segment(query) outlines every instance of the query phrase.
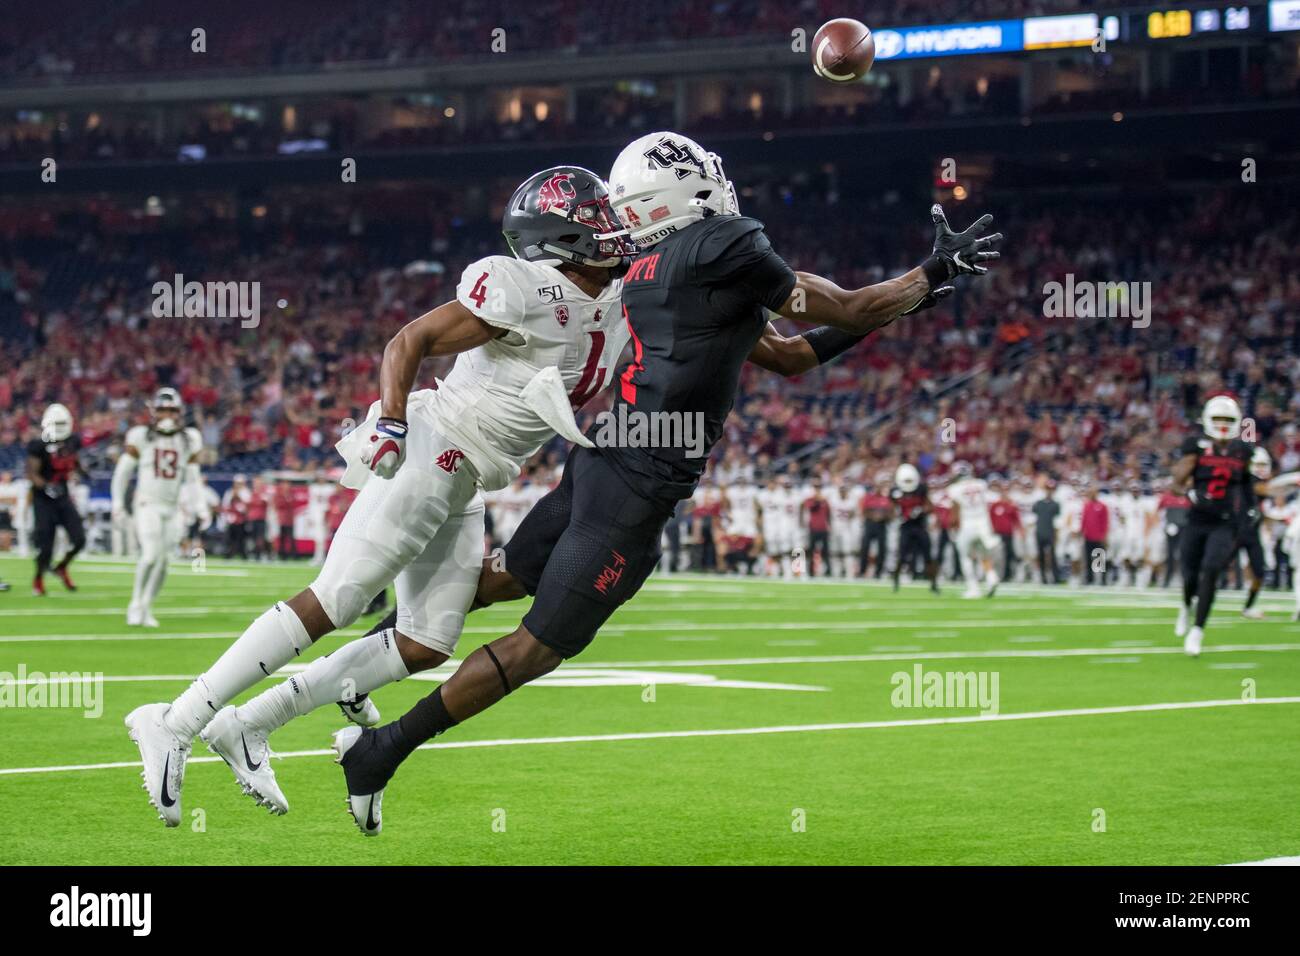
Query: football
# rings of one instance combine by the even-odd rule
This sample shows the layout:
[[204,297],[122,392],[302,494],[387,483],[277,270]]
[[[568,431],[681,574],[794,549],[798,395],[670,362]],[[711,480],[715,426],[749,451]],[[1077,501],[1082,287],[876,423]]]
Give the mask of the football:
[[862,22],[849,18],[838,18],[829,21],[819,28],[814,37],[811,52],[814,73],[830,82],[843,83],[856,81],[865,75],[872,67],[875,56],[875,42],[870,30]]

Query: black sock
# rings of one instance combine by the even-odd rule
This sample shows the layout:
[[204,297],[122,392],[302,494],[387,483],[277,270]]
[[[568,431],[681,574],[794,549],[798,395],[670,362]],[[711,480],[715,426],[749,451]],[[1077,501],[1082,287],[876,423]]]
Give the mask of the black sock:
[[418,746],[450,728],[458,723],[449,714],[442,700],[440,685],[433,693],[419,701],[393,725],[399,730],[400,742],[396,737],[393,741],[394,746],[406,748],[403,758]]
[[1244,607],[1244,609],[1250,609],[1254,604],[1261,590],[1257,587],[1251,589],[1248,594]]
[[1195,626],[1204,628],[1213,604],[1216,591],[1217,575],[1207,575],[1203,574],[1199,583],[1197,598],[1195,618]]

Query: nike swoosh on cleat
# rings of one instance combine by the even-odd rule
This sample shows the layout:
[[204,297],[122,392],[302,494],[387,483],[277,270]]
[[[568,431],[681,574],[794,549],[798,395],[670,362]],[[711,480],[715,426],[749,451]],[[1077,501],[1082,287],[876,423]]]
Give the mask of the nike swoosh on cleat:
[[368,803],[366,827],[367,830],[372,830],[376,829],[378,825],[374,819],[373,815],[374,801],[374,795],[372,794]]
[[168,753],[165,763],[161,786],[160,799],[161,803],[166,807],[170,807],[174,805],[175,801],[168,792],[167,785],[170,757],[170,753]]
[[243,734],[241,732],[241,743],[243,747],[247,768],[251,771],[255,771],[259,769],[262,764],[261,761],[255,764],[252,760],[251,755],[247,747],[246,741]]

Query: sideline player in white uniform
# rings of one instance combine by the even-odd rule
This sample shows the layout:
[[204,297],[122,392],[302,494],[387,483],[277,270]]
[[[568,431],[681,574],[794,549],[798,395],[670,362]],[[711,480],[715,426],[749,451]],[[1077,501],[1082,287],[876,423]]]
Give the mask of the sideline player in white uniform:
[[740,571],[742,563],[745,567],[744,573],[752,575],[755,558],[754,545],[759,536],[758,502],[759,488],[743,475],[722,490],[723,502],[722,520],[725,549],[719,560],[725,561],[729,571]]
[[[172,703],[145,704],[125,719],[142,755],[146,794],[168,826],[180,824],[183,771],[196,733],[228,763],[245,792],[277,814],[289,809],[268,760],[270,732],[323,704],[345,701],[344,714],[356,723],[373,724],[379,719],[368,692],[445,661],[454,651],[477,586],[484,550],[484,508],[479,491],[506,487],[538,448],[558,432],[574,442],[592,444],[578,432],[573,412],[605,386],[630,334],[620,312],[621,280],[616,277],[633,251],[610,208],[607,187],[596,174],[576,167],[555,167],[534,175],[518,188],[506,208],[502,229],[515,257],[490,256],[465,268],[455,298],[405,326],[387,345],[380,374],[381,397],[363,424],[339,444],[349,465],[342,482],[361,484],[313,585],[262,614],[220,658]],[[397,626],[350,642],[237,709],[226,703],[305,652],[317,638],[356,621],[371,598],[396,580]],[[464,353],[438,388],[410,393],[423,358]]]
[[[181,507],[182,496],[206,504],[198,461],[202,440],[197,428],[182,428],[183,403],[175,388],[165,387],[158,390],[151,401],[152,425],[132,427],[126,435],[124,450],[116,465],[111,483],[112,516],[115,523],[126,523],[126,493],[133,474],[137,474],[132,506],[132,521],[140,550],[131,601],[127,610],[126,623],[131,626],[159,627],[152,609],[167,574],[168,564],[186,530]],[[210,525],[212,518],[210,511],[197,514],[200,525]]]
[[862,489],[854,487],[846,477],[840,477],[828,497],[831,510],[830,532],[833,573],[839,577],[855,577],[854,563],[862,538],[862,525],[859,505],[864,493]]
[[[969,465],[959,461],[953,467],[954,479],[947,489],[952,502],[957,554],[968,586],[964,598],[993,597],[999,582],[994,560],[1002,543],[993,530],[989,514],[988,486],[985,481],[973,476]],[[979,589],[982,577],[986,590]]]

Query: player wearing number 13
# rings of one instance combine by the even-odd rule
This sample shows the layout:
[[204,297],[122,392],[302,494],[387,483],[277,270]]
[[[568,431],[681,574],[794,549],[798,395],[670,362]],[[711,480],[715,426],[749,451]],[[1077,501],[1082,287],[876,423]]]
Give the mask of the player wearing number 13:
[[[158,627],[151,609],[166,577],[169,557],[176,549],[184,529],[180,511],[181,491],[186,484],[201,485],[198,460],[202,439],[196,428],[182,428],[183,410],[182,400],[174,388],[165,387],[158,390],[150,404],[152,424],[133,427],[127,432],[123,454],[119,457],[111,483],[112,516],[115,523],[127,520],[126,497],[132,474],[138,470],[131,514],[140,550],[132,597],[127,613],[127,625]],[[201,514],[198,521],[205,527],[211,524],[211,514]]]
[[[1239,496],[1246,493],[1268,494],[1267,483],[1254,481],[1249,469],[1255,445],[1241,439],[1242,414],[1238,403],[1227,395],[1210,397],[1201,413],[1203,434],[1190,436],[1180,445],[1172,473],[1174,493],[1186,492],[1191,502],[1188,524],[1182,536],[1183,599],[1174,634],[1184,640],[1184,652],[1197,657],[1201,649],[1204,628],[1214,600],[1218,581],[1229,560],[1236,553],[1239,524],[1237,516]],[[1196,603],[1194,622],[1188,627],[1193,599]]]
[[[523,463],[557,433],[580,441],[573,411],[613,380],[613,365],[630,337],[620,309],[621,277],[633,248],[613,213],[604,180],[579,167],[557,167],[535,174],[517,189],[504,213],[503,232],[514,256],[491,255],[466,267],[453,299],[401,328],[385,349],[379,382],[381,397],[362,424],[337,445],[348,464],[342,483],[360,489],[335,536],[316,581],[297,595],[268,609],[175,702],[141,706],[126,718],[130,734],[140,748],[148,797],[169,827],[179,824],[184,763],[197,733],[229,765],[245,792],[277,814],[289,809],[269,762],[269,734],[295,717],[339,701],[348,720],[365,726],[379,720],[368,692],[446,660],[455,649],[478,582],[483,553],[484,505],[480,492],[506,488],[518,474]],[[348,643],[238,708],[228,705],[234,697],[278,670],[324,635],[355,623],[376,593],[395,583],[398,609],[395,626]],[[424,357],[459,355],[439,387],[411,392]]]

